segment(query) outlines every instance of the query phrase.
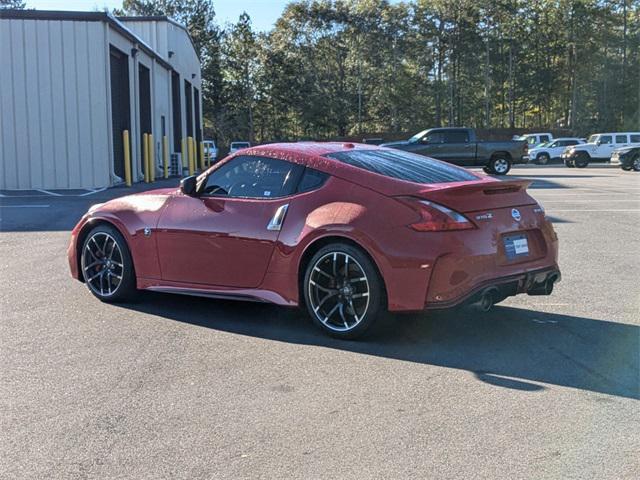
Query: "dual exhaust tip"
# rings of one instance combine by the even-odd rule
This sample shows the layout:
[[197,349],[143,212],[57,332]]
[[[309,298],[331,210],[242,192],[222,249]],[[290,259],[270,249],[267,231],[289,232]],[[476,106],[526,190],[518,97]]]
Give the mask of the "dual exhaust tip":
[[[491,310],[496,303],[504,299],[508,294],[505,295],[497,286],[491,286],[482,291],[477,301],[472,304],[482,312],[487,312]],[[553,291],[554,285],[559,278],[559,274],[553,273],[546,278],[542,283],[535,283],[525,292],[529,295],[535,296],[550,295]],[[510,294],[515,295],[515,292]]]

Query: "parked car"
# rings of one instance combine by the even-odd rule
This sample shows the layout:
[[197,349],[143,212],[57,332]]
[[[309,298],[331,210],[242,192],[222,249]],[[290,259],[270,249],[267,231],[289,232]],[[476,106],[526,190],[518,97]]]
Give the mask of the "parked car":
[[524,140],[499,142],[491,141],[477,141],[474,129],[451,127],[449,128],[435,128],[422,131],[413,136],[409,140],[382,144],[381,146],[393,148],[419,154],[451,163],[461,166],[483,166],[486,173],[505,175],[511,168],[512,164],[527,163],[527,144]]
[[640,132],[616,132],[612,133],[600,133],[591,135],[586,143],[566,148],[562,155],[562,159],[567,167],[573,167],[584,168],[591,162],[606,162],[610,161],[613,151],[618,148],[637,145],[640,146]]
[[622,169],[626,171],[635,170],[636,172],[640,172],[640,146],[635,147],[625,147],[614,150],[611,159],[611,164],[619,164]]
[[558,265],[558,238],[542,207],[527,193],[528,180],[503,181],[407,152],[366,145],[306,142],[255,147],[225,159],[201,175],[184,178],[178,188],[168,188],[126,196],[90,208],[73,230],[67,256],[72,276],[84,282],[92,294],[103,302],[119,302],[135,296],[138,289],[219,298],[261,301],[292,307],[300,305],[323,332],[341,338],[354,338],[364,333],[385,309],[395,312],[440,309],[474,302],[484,310],[515,294],[550,295],[561,274]]
[[211,164],[215,163],[218,154],[218,150],[214,141],[212,140],[206,140],[204,141],[203,142],[204,146],[205,154],[207,158]]
[[243,149],[250,148],[251,146],[250,142],[242,141],[238,141],[234,142],[231,142],[230,147],[229,154],[231,154]]
[[531,134],[527,134],[519,136],[514,136],[513,140],[522,140],[526,141],[530,149],[538,146],[542,144],[547,143],[554,139],[552,133],[533,133]]
[[559,160],[566,147],[586,143],[583,139],[572,137],[564,137],[562,138],[557,138],[549,142],[540,145],[532,149],[529,149],[529,155],[530,161],[544,166],[553,160]]

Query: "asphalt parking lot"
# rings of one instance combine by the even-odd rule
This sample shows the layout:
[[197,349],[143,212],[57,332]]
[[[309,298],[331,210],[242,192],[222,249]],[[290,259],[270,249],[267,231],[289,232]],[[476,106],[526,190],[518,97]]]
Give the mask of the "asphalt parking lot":
[[530,192],[543,204],[561,239],[560,264],[564,278],[551,297],[512,297],[486,315],[470,310],[386,317],[364,342],[333,341],[315,330],[300,311],[272,306],[145,293],[136,304],[110,305],[99,303],[82,284],[70,278],[65,255],[70,229],[89,205],[127,192],[123,189],[52,195],[43,191],[0,196],[0,478],[559,478],[635,479],[640,468],[640,387],[640,175],[614,168],[519,167],[510,175],[534,180]]

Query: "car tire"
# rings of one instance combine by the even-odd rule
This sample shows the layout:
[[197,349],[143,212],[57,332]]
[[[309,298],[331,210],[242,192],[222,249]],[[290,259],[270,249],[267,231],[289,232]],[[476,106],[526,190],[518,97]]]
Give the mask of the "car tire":
[[508,157],[502,156],[496,156],[491,159],[488,166],[496,175],[506,175],[510,171],[511,167],[511,162]]
[[550,161],[550,156],[546,153],[542,153],[538,155],[536,159],[536,163],[540,165],[547,165]]
[[81,272],[86,285],[93,295],[102,301],[110,303],[115,303],[130,300],[136,295],[136,280],[132,258],[127,244],[121,233],[114,227],[102,224],[92,229],[87,235],[83,243],[80,258]]
[[315,324],[325,333],[336,338],[345,339],[355,339],[361,337],[371,326],[383,310],[385,302],[383,283],[375,265],[363,251],[347,243],[333,243],[323,247],[315,253],[306,266],[303,284],[304,298],[308,312]]
[[575,166],[574,161],[571,159],[566,159],[565,158],[564,163],[567,168],[574,168]]
[[630,171],[634,168],[632,166],[624,165],[622,165],[621,168],[622,170],[626,171]]
[[588,166],[590,158],[588,154],[583,152],[579,154],[578,154],[577,158],[573,162],[576,168],[585,168]]
[[633,160],[632,167],[634,171],[639,172],[640,172],[640,154],[637,154],[635,159]]

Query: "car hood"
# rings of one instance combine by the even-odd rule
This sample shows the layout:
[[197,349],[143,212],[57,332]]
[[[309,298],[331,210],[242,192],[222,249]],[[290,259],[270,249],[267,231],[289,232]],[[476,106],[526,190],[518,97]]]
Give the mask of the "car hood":
[[156,189],[124,196],[116,198],[100,204],[96,204],[91,207],[88,212],[91,215],[111,212],[126,211],[142,212],[143,211],[151,212],[160,210],[169,197],[179,192],[177,188],[168,188]]
[[410,144],[410,142],[406,140],[402,141],[398,141],[385,143],[378,145],[381,147],[387,147],[392,148],[401,146],[405,146]]

